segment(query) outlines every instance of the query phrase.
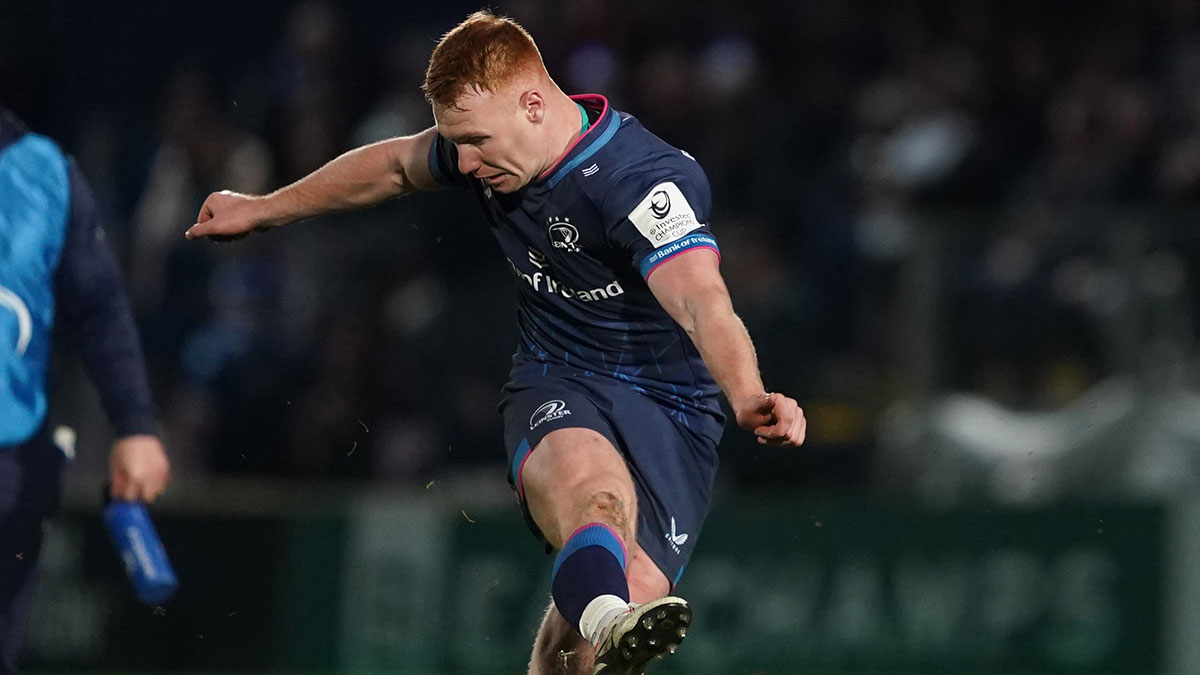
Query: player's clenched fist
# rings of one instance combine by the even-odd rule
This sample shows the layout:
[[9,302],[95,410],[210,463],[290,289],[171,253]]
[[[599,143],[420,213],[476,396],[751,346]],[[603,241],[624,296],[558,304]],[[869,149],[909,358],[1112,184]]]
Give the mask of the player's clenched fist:
[[786,446],[798,446],[804,442],[806,431],[806,421],[803,411],[794,399],[779,393],[764,393],[741,402],[735,411],[738,424],[743,428],[754,433],[758,438],[759,443]]
[[261,209],[257,208],[258,197],[225,190],[210,194],[202,205],[195,224],[184,233],[188,240],[205,237],[217,241],[228,241],[239,239],[256,230],[265,230],[269,225],[260,214]]

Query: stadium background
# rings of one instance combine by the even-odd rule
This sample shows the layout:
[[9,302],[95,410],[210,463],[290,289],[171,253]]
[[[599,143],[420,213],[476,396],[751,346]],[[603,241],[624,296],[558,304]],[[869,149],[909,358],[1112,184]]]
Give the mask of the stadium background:
[[[714,187],[714,221],[734,302],[756,340],[767,385],[798,397],[809,416],[809,440],[801,451],[763,450],[734,428],[726,434],[715,513],[680,589],[699,609],[695,632],[665,672],[714,673],[1101,673],[1200,672],[1200,508],[1200,400],[1196,366],[1200,192],[1200,3],[1193,0],[980,3],[842,0],[783,3],[526,1],[491,5],[521,20],[538,40],[551,71],[568,92],[599,91],[706,166]],[[155,612],[134,602],[97,517],[108,427],[78,364],[66,351],[57,363],[55,421],[75,429],[77,454],[64,514],[52,529],[26,662],[32,672],[294,672],[519,673],[548,585],[548,569],[506,491],[496,401],[514,343],[510,278],[471,204],[453,192],[425,195],[223,247],[182,240],[205,194],[221,188],[260,192],[299,177],[350,146],[425,126],[431,118],[417,88],[434,41],[477,3],[170,2],[0,2],[0,100],[73,154],[94,183],[135,300],[176,480],[154,513],[184,586],[177,600]]]

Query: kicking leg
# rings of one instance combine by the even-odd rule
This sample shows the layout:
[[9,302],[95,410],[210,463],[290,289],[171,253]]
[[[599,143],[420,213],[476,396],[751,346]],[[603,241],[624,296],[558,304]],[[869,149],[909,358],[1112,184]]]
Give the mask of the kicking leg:
[[646,666],[652,661],[674,651],[684,638],[691,622],[691,609],[683,599],[669,595],[670,585],[666,577],[640,546],[635,544],[627,571],[627,576],[633,608],[607,625],[595,646],[593,654],[593,670],[587,672],[599,675],[637,675],[645,672]]
[[[587,428],[563,428],[550,433],[539,442],[520,470],[526,508],[547,541],[559,552],[552,576],[552,604],[542,623],[534,651],[532,672],[556,673],[591,672],[591,642],[600,629],[628,607],[630,592],[626,577],[627,551],[634,538],[636,523],[636,499],[632,479],[621,455],[602,434]],[[569,670],[586,659],[586,670]]]
[[[608,640],[607,650],[613,651],[609,656],[600,655],[601,660],[609,661],[602,673],[640,673],[651,659],[673,649],[683,637],[680,628],[686,629],[690,621],[690,611],[680,599],[666,597],[671,587],[666,577],[637,543],[633,541],[626,570],[626,581],[632,605],[638,608],[632,612],[623,611],[599,629],[601,641]],[[592,675],[596,669],[597,647],[580,635],[580,629],[565,619],[552,600],[542,620],[535,643],[529,671],[531,675]],[[657,616],[664,612],[665,622]],[[649,615],[649,627],[643,622]],[[660,644],[651,644],[651,639]]]
[[[551,600],[538,631],[529,670],[530,675],[593,675],[595,647],[580,635],[578,630],[567,622]],[[626,571],[631,603],[641,605],[666,596],[670,589],[666,578],[635,541]]]

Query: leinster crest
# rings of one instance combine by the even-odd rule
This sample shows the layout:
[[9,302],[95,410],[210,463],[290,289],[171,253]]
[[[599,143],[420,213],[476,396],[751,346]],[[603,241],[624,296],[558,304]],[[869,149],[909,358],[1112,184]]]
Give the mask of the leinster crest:
[[579,242],[579,233],[575,226],[566,218],[553,217],[548,219],[548,237],[552,247],[574,253],[580,251]]

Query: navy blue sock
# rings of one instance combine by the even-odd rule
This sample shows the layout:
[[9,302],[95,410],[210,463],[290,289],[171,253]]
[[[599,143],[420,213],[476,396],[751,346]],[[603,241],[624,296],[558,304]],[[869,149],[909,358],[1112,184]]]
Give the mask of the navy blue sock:
[[578,628],[583,611],[591,601],[600,595],[616,595],[628,603],[629,597],[628,583],[625,575],[626,555],[621,539],[608,527],[600,523],[592,523],[577,530],[566,542],[556,559],[552,575],[552,598],[561,615],[574,627]]

